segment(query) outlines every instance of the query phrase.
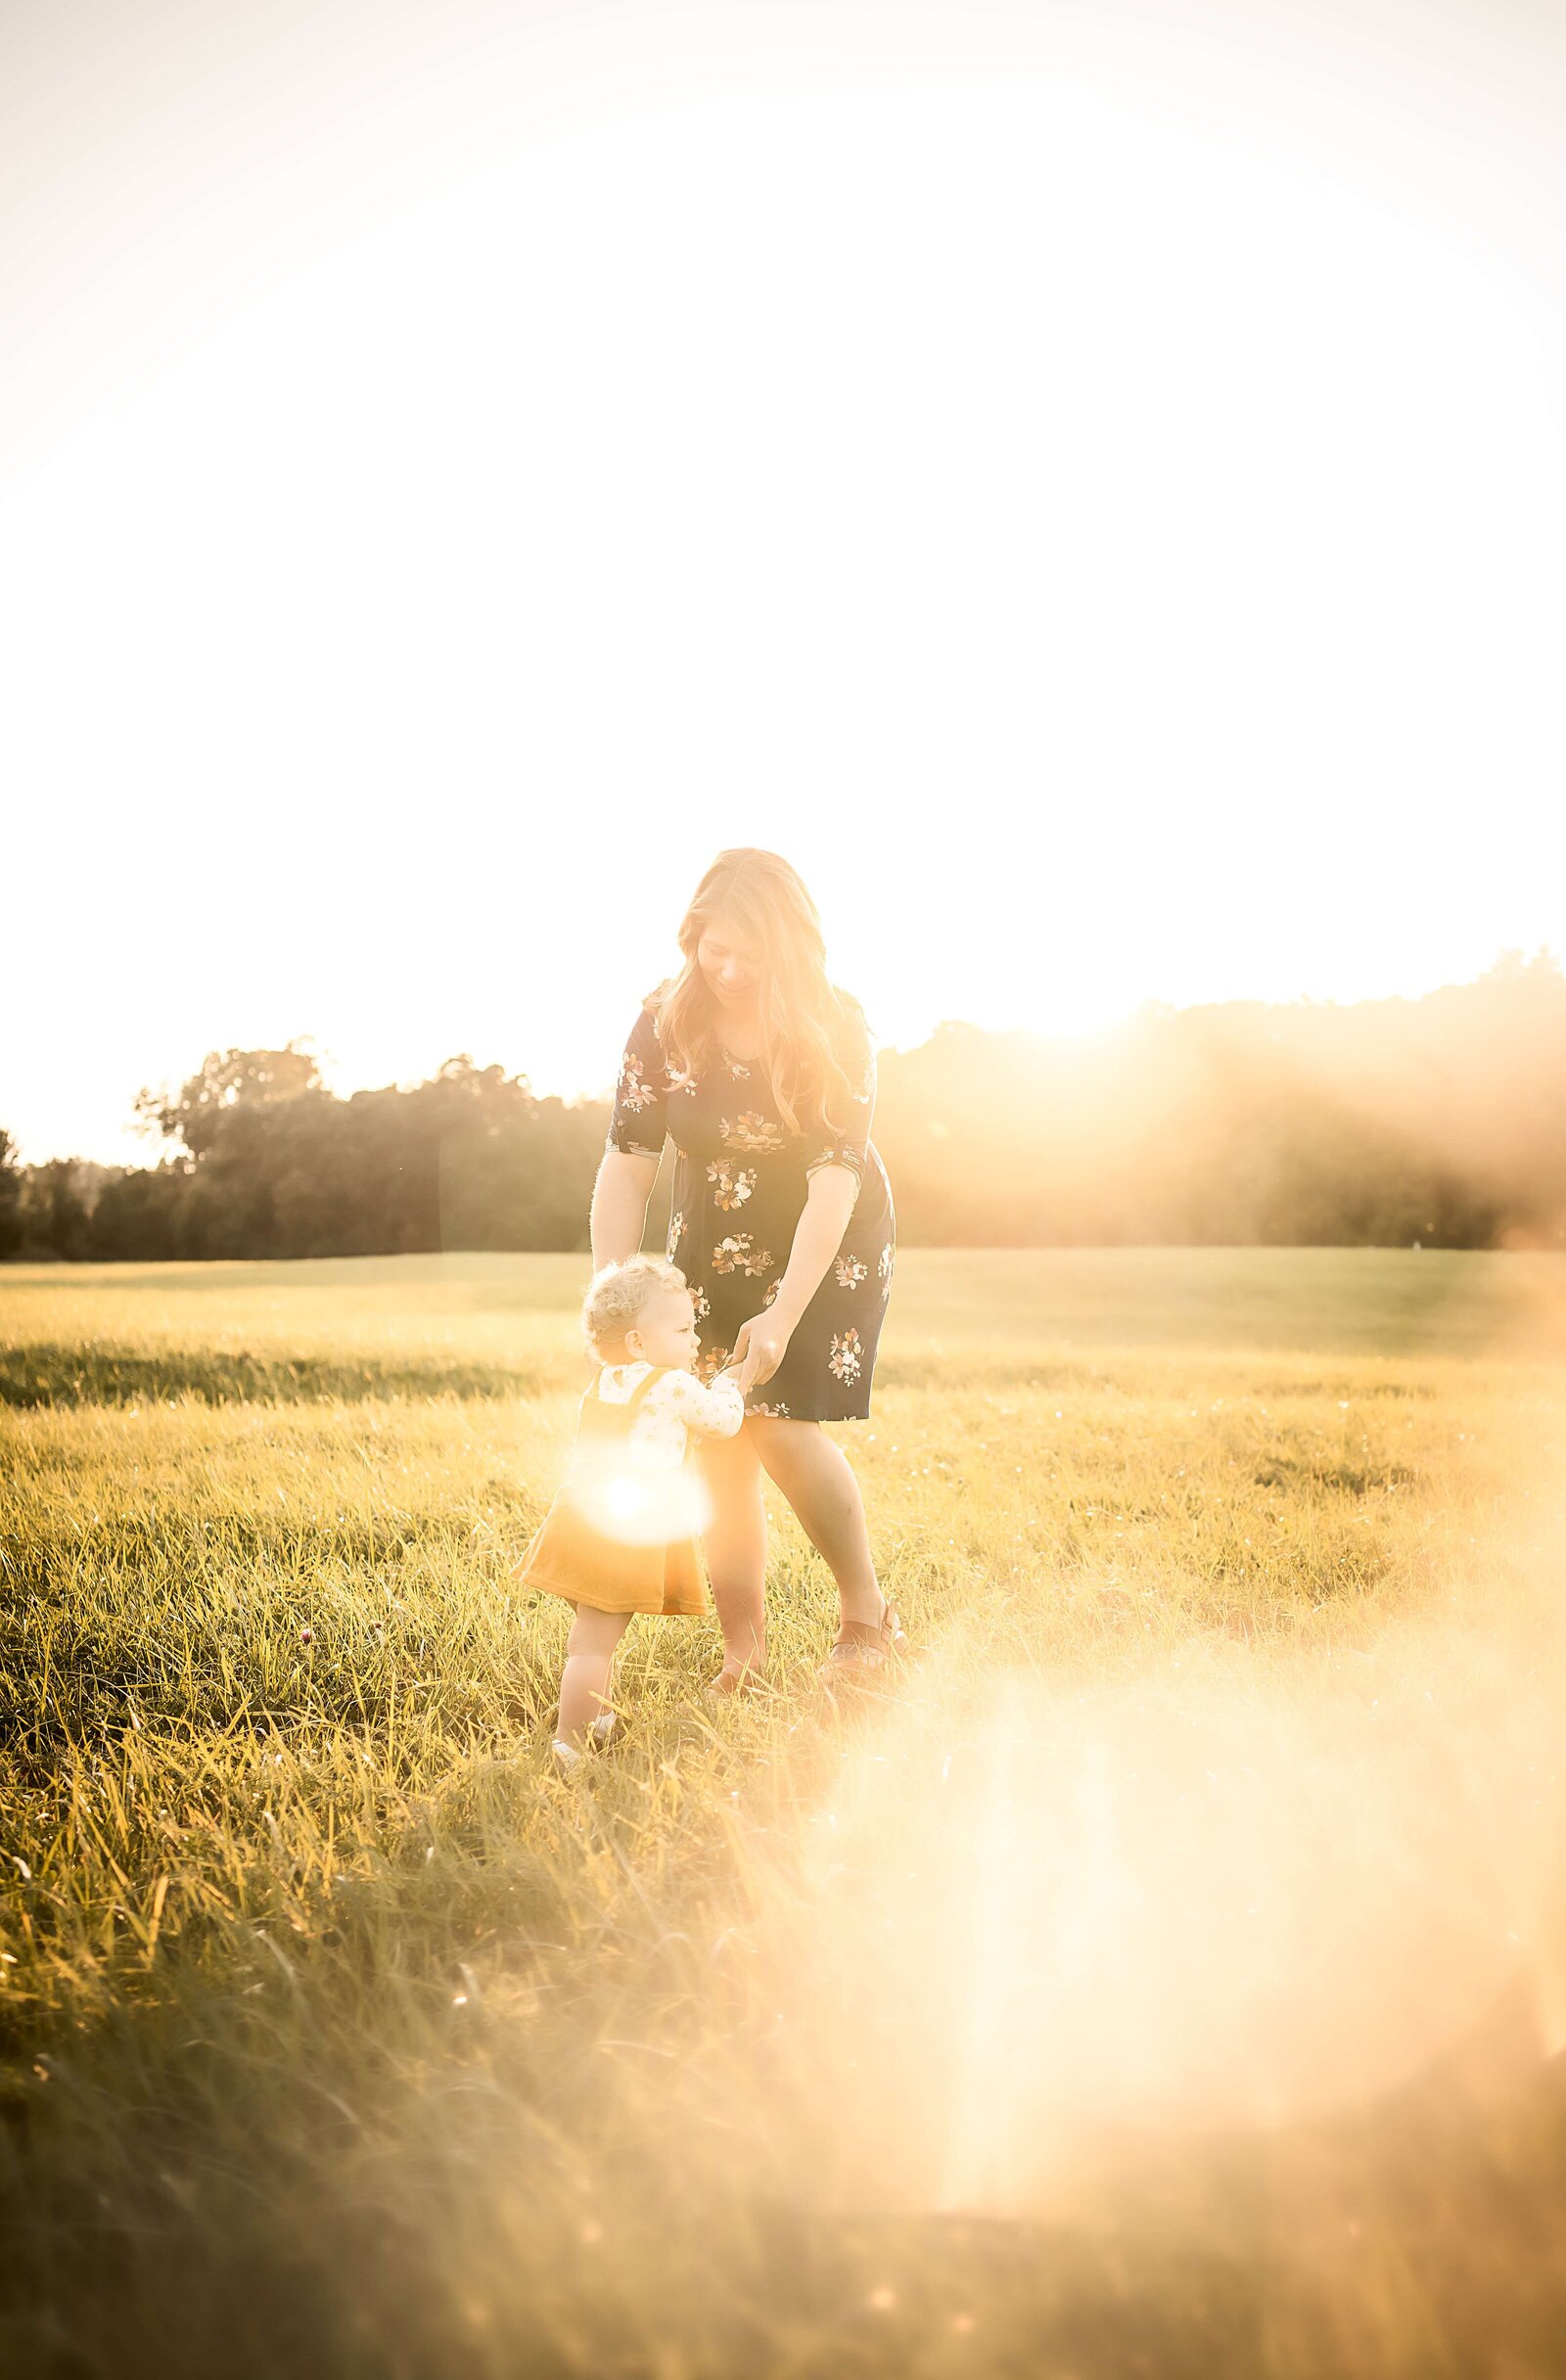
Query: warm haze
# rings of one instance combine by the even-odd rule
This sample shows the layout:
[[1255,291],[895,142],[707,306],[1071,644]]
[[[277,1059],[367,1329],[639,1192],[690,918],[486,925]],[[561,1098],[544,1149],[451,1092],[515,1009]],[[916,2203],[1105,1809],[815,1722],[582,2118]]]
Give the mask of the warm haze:
[[[1566,2322],[1566,1816],[1559,1753],[1566,1484],[1566,13],[1541,0],[13,0],[0,13],[0,818],[8,989],[0,1024],[0,2369],[20,2380],[1558,2380]],[[701,877],[675,993],[641,1010]]]
[[[1480,972],[1502,947],[1561,946],[1563,729],[1549,671],[1566,627],[1556,563],[1566,526],[1555,283],[1536,219],[1558,200],[1533,117],[1560,46],[1526,11],[1442,11],[1443,44],[1387,9],[1375,25],[1405,66],[1395,109],[1363,23],[1208,9],[1172,64],[1152,16],[1112,10],[1098,43],[1052,16],[934,13],[901,50],[852,8],[819,55],[771,11],[685,12],[541,13],[521,28],[474,7],[365,31],[363,107],[302,13],[212,30],[184,9],[148,17],[122,99],[59,37],[13,35],[23,185],[9,233],[25,298],[8,355],[13,464],[0,505],[0,612],[13,683],[0,722],[15,978],[49,993],[4,1055],[4,1121],[28,1154],[127,1158],[132,1091],[190,1072],[206,1048],[314,1035],[341,1085],[418,1076],[458,1048],[528,1071],[541,1090],[601,1091],[696,874],[722,843],[785,848],[821,899],[836,974],[860,991],[885,1041],[907,1046],[943,1018],[1089,1030],[1142,1001],[1409,993]],[[46,253],[65,295],[32,302]]]

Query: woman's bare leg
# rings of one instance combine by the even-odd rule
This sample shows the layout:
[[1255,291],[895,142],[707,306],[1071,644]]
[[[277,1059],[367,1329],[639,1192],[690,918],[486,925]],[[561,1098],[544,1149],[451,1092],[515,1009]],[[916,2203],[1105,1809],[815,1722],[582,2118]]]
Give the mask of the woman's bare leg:
[[567,1656],[561,1683],[557,1739],[579,1748],[593,1721],[609,1709],[609,1678],[614,1652],[629,1622],[630,1614],[604,1612],[579,1604],[568,1637]]
[[845,1453],[814,1422],[757,1417],[750,1419],[745,1435],[754,1436],[760,1462],[791,1504],[808,1538],[830,1567],[839,1588],[844,1621],[878,1625],[887,1607],[874,1569],[859,1484]]
[[737,1675],[765,1663],[764,1578],[766,1551],[766,1524],[762,1498],[760,1462],[750,1436],[755,1424],[748,1424],[735,1439],[704,1441],[700,1456],[714,1502],[714,1516],[703,1537],[708,1567],[725,1648],[724,1672]]

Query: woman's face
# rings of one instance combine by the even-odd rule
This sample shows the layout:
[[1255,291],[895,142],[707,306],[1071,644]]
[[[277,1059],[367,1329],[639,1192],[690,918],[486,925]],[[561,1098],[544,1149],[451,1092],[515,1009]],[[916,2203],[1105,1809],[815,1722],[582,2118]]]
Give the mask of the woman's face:
[[744,1009],[754,1001],[760,977],[761,953],[736,922],[719,913],[709,920],[699,938],[696,955],[699,968],[713,996],[726,1009]]

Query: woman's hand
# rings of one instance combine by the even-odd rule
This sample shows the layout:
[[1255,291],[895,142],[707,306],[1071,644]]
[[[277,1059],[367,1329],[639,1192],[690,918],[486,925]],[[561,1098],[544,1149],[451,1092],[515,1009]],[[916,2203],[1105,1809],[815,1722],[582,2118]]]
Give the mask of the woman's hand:
[[792,1333],[790,1327],[776,1320],[770,1311],[747,1319],[738,1333],[728,1368],[743,1396],[771,1379],[784,1359]]

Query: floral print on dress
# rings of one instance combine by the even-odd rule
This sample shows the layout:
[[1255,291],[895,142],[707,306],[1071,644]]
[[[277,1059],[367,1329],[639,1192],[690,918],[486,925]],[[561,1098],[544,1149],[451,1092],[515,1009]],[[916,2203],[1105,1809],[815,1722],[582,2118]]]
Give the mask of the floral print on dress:
[[840,1127],[829,1121],[826,1127],[829,1138],[818,1145],[806,1161],[806,1177],[826,1166],[839,1166],[853,1173],[862,1195],[870,1150],[870,1123],[876,1085],[875,1053],[866,1038],[857,1056],[851,1052],[844,1055],[844,1067],[852,1081],[856,1079],[859,1087],[851,1094],[852,1107],[857,1113]]
[[704,1381],[720,1375],[748,1322],[771,1332],[785,1286],[786,1260],[806,1206],[806,1175],[822,1165],[842,1166],[854,1175],[853,1205],[839,1245],[794,1327],[775,1377],[759,1386],[753,1411],[796,1422],[858,1419],[869,1413],[880,1338],[888,1313],[897,1232],[886,1172],[871,1136],[874,1096],[874,1048],[861,1012],[845,996],[834,1029],[834,1052],[843,1074],[832,1117],[801,1118],[801,1129],[787,1127],[777,1110],[765,1063],[733,1056],[718,1040],[683,1074],[660,1034],[657,995],[643,1002],[627,1039],[606,1146],[656,1161],[668,1134],[672,1136],[673,1183],[668,1205],[672,1261],[690,1285]]
[[786,1402],[770,1403],[759,1401],[750,1404],[747,1408],[748,1413],[759,1417],[784,1419],[791,1418],[789,1408]]
[[712,1259],[713,1269],[723,1275],[738,1270],[751,1277],[758,1277],[768,1269],[772,1262],[771,1251],[755,1249],[753,1235],[749,1233],[728,1235],[716,1245]]
[[720,1119],[720,1135],[727,1145],[747,1153],[775,1154],[785,1146],[783,1133],[762,1115],[754,1111],[745,1111],[732,1122],[725,1117]]
[[717,1160],[707,1165],[707,1180],[714,1185],[714,1199],[717,1207],[726,1212],[735,1210],[753,1195],[758,1176],[756,1169],[734,1167],[726,1160]]
[[670,1216],[666,1245],[667,1259],[670,1262],[674,1261],[675,1253],[685,1228],[685,1218],[682,1211],[677,1211]]
[[857,1330],[852,1328],[841,1335],[833,1334],[828,1368],[841,1382],[850,1383],[857,1378],[861,1362],[861,1344]]
[[853,1143],[846,1141],[819,1150],[808,1158],[806,1165],[806,1178],[823,1167],[840,1167],[852,1173],[856,1182],[863,1182],[863,1158]]
[[642,1061],[633,1051],[626,1051],[619,1076],[618,1094],[620,1105],[633,1113],[638,1113],[652,1104],[658,1095],[652,1086],[645,1080]]

